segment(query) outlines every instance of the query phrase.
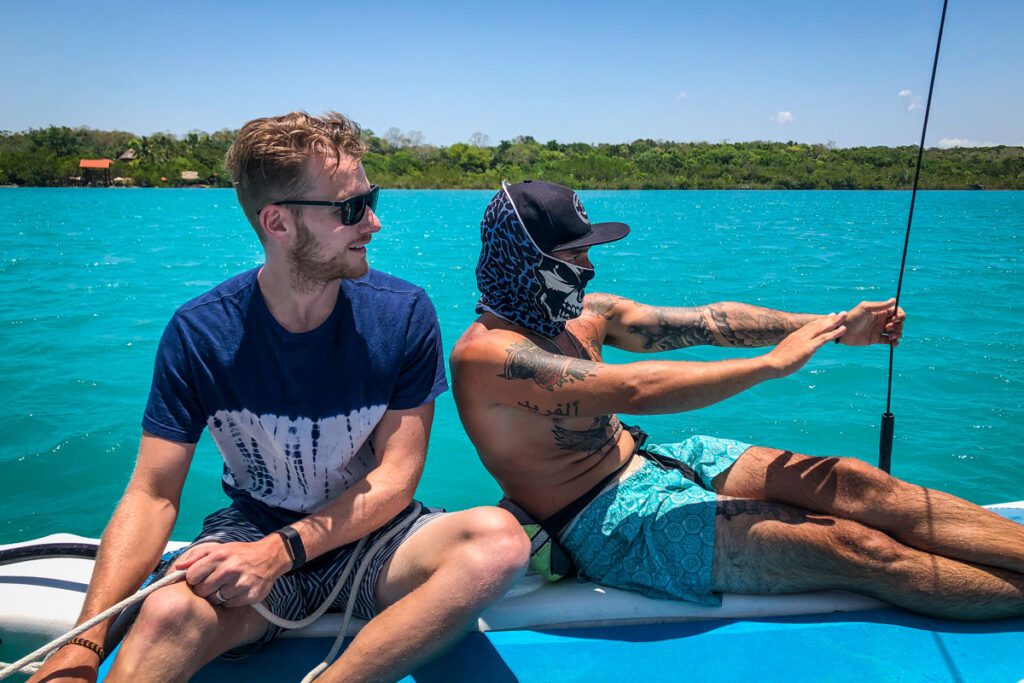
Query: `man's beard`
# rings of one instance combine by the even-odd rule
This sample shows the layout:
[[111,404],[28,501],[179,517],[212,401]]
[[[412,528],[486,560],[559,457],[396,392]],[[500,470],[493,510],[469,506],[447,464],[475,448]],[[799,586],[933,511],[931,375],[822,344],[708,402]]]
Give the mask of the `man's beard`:
[[288,258],[290,264],[293,283],[296,290],[308,292],[314,291],[335,280],[355,278],[364,275],[368,269],[366,262],[348,263],[344,260],[349,250],[326,259],[322,256],[324,251],[320,243],[301,218],[296,221],[296,243]]

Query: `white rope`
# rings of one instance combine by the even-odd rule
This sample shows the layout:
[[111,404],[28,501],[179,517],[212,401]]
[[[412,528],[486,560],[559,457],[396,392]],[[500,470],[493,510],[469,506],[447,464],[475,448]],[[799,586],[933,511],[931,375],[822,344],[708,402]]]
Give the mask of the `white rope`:
[[[332,647],[325,659],[302,679],[302,683],[311,683],[325,671],[335,659],[345,638],[354,607],[357,590],[370,563],[376,555],[393,537],[409,528],[418,517],[421,506],[417,501],[413,510],[392,529],[374,543],[360,564],[353,581],[353,589],[349,596],[346,606],[341,627]],[[359,553],[354,552],[344,572],[345,578]],[[338,585],[342,585],[344,581],[339,581]],[[328,604],[334,601],[332,597]],[[334,593],[338,590],[336,585]],[[365,536],[360,542],[365,541]]]
[[[125,599],[53,641],[0,670],[0,681],[17,672],[32,674],[41,667],[42,662],[33,663],[48,656],[77,636],[128,607],[142,601],[152,592],[178,581],[185,576],[186,570],[178,570]],[[353,589],[348,598],[341,628],[327,657],[304,678],[302,683],[310,683],[326,670],[335,657],[345,637],[354,607],[359,585],[372,559],[391,539],[408,528],[417,519],[421,507],[417,502],[415,508],[395,526],[373,544],[360,564],[353,582]],[[290,621],[277,616],[261,603],[251,605],[259,614],[273,624],[286,629],[297,629],[310,625],[324,614],[342,590],[360,552],[365,545],[367,537],[363,536],[358,542],[339,579],[329,595],[317,610],[302,620]]]
[[151,593],[157,590],[180,580],[185,574],[185,570],[179,570],[154,583],[130,597],[125,599],[65,634],[0,671],[0,681],[16,672],[29,663],[45,657],[58,649],[74,638],[129,606],[142,600]]
[[[43,662],[35,662],[27,665],[16,671],[18,672],[30,676],[37,672],[42,666]],[[0,667],[7,667],[11,665],[4,662],[0,662]]]

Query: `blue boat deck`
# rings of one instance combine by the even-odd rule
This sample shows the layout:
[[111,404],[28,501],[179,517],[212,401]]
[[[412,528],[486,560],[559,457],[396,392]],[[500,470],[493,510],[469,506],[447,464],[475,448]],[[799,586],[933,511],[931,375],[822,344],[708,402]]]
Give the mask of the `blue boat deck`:
[[[560,683],[697,678],[718,681],[856,682],[873,681],[1001,681],[1016,683],[1024,678],[1024,618],[984,623],[961,623],[921,617],[894,608],[854,613],[781,618],[695,622],[673,624],[546,631],[513,631],[470,634],[444,655],[402,681],[421,683],[489,682]],[[214,662],[192,680],[207,683],[235,680],[267,681],[300,680],[330,650],[330,639],[284,639],[273,642],[244,662]]]

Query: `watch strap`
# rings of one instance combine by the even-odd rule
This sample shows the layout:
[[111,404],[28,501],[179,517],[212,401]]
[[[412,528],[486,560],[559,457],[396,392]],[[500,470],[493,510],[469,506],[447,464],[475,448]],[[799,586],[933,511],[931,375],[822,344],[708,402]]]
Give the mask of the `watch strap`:
[[282,537],[286,548],[292,561],[291,571],[298,569],[306,563],[306,554],[304,546],[300,536],[296,529],[290,526],[286,526],[274,532]]

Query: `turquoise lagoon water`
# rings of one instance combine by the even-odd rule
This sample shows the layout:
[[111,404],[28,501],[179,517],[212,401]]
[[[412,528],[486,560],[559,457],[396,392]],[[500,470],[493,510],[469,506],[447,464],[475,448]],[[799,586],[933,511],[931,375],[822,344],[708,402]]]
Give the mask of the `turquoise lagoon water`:
[[[0,544],[60,531],[99,536],[131,473],[157,340],[173,309],[234,273],[260,263],[262,252],[229,190],[1,189],[0,194],[0,472]],[[982,504],[1024,498],[1024,468],[1019,448],[1024,434],[1024,302],[1024,192],[928,192],[920,195],[902,301],[909,315],[904,342],[897,351],[893,406],[897,418],[893,472],[916,483],[945,489]],[[894,294],[909,196],[906,192],[779,192],[626,191],[581,193],[592,219],[629,221],[634,231],[626,240],[591,252],[599,272],[593,288],[663,305],[696,305],[718,300],[739,300],[788,310],[825,313]],[[641,419],[656,441],[677,441],[695,432],[719,435],[816,454],[841,454],[876,460],[879,414],[884,410],[887,351],[881,347],[854,349],[829,344],[797,375],[760,385],[742,395],[701,411]],[[383,191],[379,212],[385,227],[370,246],[371,264],[425,286],[438,309],[447,350],[475,315],[474,267],[478,248],[478,223],[490,191]],[[449,392],[439,399],[428,464],[417,495],[427,503],[455,509],[496,501],[500,492],[479,463],[461,427]],[[190,539],[206,514],[222,505],[219,455],[204,436],[190,473],[174,538]],[[735,351],[700,348],[664,354],[674,359],[706,360],[730,357]],[[608,361],[626,362],[629,354],[611,352]]]

